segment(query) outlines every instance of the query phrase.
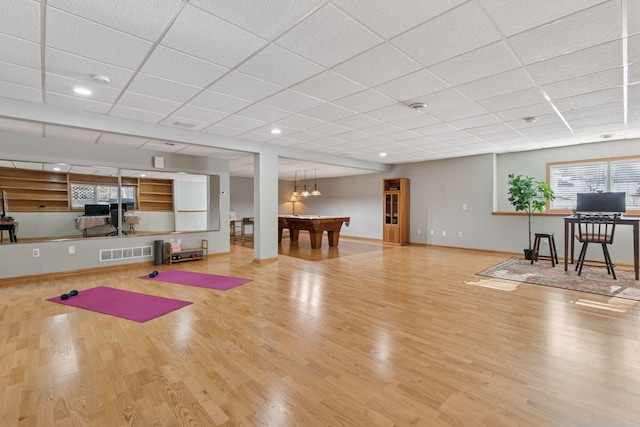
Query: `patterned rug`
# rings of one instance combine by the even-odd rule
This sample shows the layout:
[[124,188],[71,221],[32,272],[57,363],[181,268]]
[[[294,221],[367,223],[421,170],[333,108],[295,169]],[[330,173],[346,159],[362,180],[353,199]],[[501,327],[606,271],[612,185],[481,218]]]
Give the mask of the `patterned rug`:
[[539,261],[533,264],[522,258],[511,258],[497,265],[479,273],[478,275],[496,278],[586,292],[634,300],[640,300],[640,281],[635,280],[633,271],[619,267],[615,269],[617,280],[608,275],[604,267],[585,265],[579,277],[575,269],[575,265],[569,265],[568,271],[564,272],[564,263],[551,267],[550,261]]

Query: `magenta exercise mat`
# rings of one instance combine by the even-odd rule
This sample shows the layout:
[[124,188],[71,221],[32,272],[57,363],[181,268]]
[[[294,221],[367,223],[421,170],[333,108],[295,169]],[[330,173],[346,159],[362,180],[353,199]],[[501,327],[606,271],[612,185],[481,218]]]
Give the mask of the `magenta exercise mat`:
[[251,281],[252,279],[215,275],[176,270],[168,270],[166,271],[160,271],[158,275],[152,278],[145,276],[140,277],[144,279],[171,283],[192,286],[221,290],[228,290]]
[[178,300],[133,292],[101,286],[93,288],[79,291],[79,294],[63,301],[59,296],[47,299],[49,301],[110,315],[140,322],[144,322],[191,304],[192,302]]

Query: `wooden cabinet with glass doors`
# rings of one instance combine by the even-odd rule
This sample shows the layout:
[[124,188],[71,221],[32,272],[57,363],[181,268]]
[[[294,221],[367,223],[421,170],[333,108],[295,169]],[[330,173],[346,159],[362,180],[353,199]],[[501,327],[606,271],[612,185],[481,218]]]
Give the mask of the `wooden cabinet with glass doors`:
[[383,243],[393,245],[409,245],[409,179],[405,178],[383,179]]

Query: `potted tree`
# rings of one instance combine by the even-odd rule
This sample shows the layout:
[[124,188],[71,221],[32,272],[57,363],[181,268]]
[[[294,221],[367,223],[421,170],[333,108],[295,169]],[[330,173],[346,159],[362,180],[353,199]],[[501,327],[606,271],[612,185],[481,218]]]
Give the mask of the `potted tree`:
[[509,188],[509,201],[515,208],[516,212],[522,211],[526,212],[528,219],[528,224],[529,242],[528,249],[524,249],[525,259],[530,260],[532,256],[532,246],[531,219],[533,212],[537,212],[542,213],[548,200],[554,200],[555,196],[554,192],[548,184],[542,181],[536,181],[533,177],[521,175],[516,175],[511,173],[508,180]]

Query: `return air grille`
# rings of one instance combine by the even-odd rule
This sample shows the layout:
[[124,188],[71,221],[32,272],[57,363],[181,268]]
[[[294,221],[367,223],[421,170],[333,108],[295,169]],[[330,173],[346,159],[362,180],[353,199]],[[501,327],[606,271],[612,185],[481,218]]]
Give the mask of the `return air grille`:
[[124,248],[112,249],[108,249],[100,250],[99,258],[100,262],[116,261],[126,259],[148,257],[152,256],[152,246],[143,246],[141,247]]

